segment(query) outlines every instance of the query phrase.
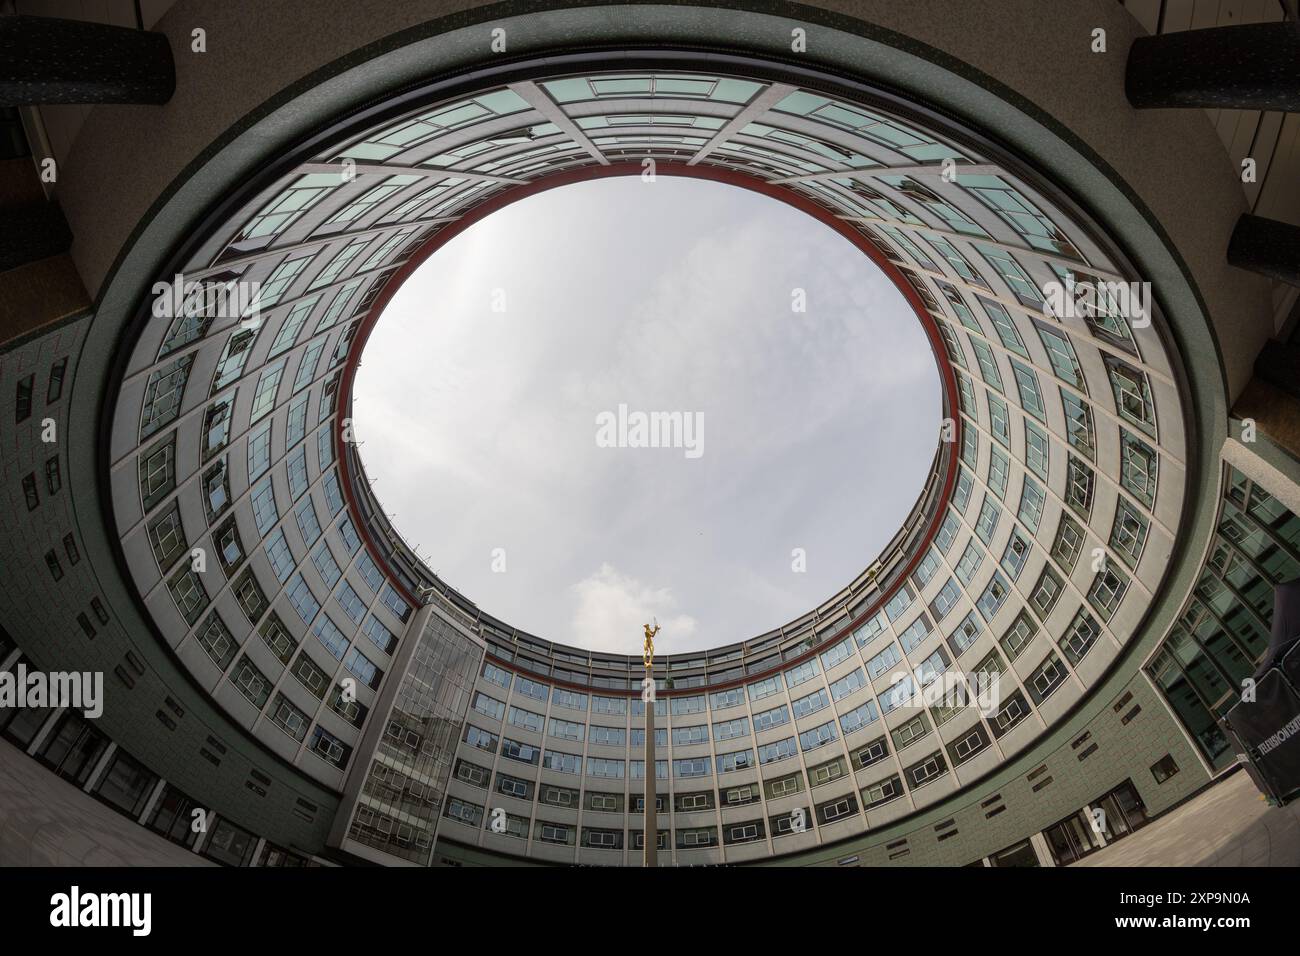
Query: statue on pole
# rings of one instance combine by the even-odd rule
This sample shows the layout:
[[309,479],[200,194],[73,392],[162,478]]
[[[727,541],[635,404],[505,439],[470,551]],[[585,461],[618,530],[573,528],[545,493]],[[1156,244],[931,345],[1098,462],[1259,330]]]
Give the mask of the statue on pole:
[[654,651],[653,639],[660,629],[656,620],[653,627],[649,624],[644,625],[645,638],[643,652],[644,663],[647,668],[652,667]]

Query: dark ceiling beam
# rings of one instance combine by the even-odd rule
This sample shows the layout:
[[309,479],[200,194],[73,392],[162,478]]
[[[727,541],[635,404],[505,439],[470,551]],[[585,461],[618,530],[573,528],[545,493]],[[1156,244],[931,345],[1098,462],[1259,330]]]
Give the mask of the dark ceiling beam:
[[1126,73],[1126,95],[1134,108],[1168,108],[1247,109],[1300,111],[1300,33],[1295,22],[1284,22],[1240,25],[1178,32],[1138,38],[1130,48]]
[[1259,273],[1284,282],[1300,285],[1300,226],[1244,213],[1239,219],[1231,237],[1227,252],[1227,260],[1230,265]]
[[0,209],[0,274],[28,263],[66,252],[71,245],[72,234],[57,203],[42,201],[38,203]]
[[0,106],[75,104],[166,104],[175,90],[174,60],[167,38],[161,34],[77,20],[24,16],[0,16]]
[[1254,369],[1256,377],[1285,392],[1295,399],[1300,400],[1300,347],[1275,340],[1269,340],[1256,358]]

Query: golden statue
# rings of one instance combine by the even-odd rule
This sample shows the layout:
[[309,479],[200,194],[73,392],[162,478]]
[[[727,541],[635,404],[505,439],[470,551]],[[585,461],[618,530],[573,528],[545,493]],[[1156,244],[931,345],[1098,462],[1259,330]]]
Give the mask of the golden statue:
[[653,637],[661,630],[656,621],[652,629],[650,624],[644,624],[645,639],[643,653],[644,662],[646,667],[651,667],[654,653]]

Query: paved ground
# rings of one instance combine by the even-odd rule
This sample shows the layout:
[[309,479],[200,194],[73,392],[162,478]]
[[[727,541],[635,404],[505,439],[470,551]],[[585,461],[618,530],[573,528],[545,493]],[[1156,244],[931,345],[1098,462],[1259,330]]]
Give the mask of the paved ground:
[[1284,808],[1268,807],[1244,771],[1238,771],[1182,806],[1126,838],[1073,865],[1130,867],[1143,866],[1300,866],[1300,800]]
[[0,866],[198,866],[214,864],[144,829],[63,780],[6,741],[0,739]]

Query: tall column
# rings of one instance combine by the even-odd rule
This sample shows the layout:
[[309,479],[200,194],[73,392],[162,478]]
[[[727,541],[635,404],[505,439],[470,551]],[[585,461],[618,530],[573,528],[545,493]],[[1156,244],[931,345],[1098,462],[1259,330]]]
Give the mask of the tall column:
[[1176,32],[1136,39],[1130,48],[1126,76],[1126,96],[1135,108],[1213,108],[1300,111],[1300,31],[1292,21],[1274,23],[1250,24]]
[[26,749],[26,753],[33,756],[38,752],[48,736],[60,719],[68,709],[64,707],[57,707],[52,709],[39,730],[33,738]]
[[1276,340],[1269,340],[1264,346],[1256,359],[1254,368],[1256,376],[1267,382],[1274,387],[1285,392],[1295,399],[1300,399],[1300,345],[1285,344]]
[[160,777],[156,783],[137,820],[140,825],[146,825],[153,811],[157,805],[166,786],[166,780]]
[[0,272],[6,272],[26,264],[67,252],[72,242],[72,235],[58,203],[43,201],[0,210]]
[[1290,284],[1300,285],[1300,226],[1254,215],[1242,214],[1234,228],[1227,251],[1227,261],[1232,266],[1253,271]]
[[91,793],[103,774],[118,748],[117,743],[110,741],[82,788],[84,792]]
[[1097,848],[1104,848],[1108,845],[1104,835],[1098,828],[1093,815],[1095,809],[1090,805],[1086,805],[1078,812],[1084,823],[1086,832],[1093,843]]
[[644,836],[643,841],[644,851],[643,862],[646,867],[657,867],[657,788],[655,734],[655,703],[653,665],[652,659],[647,658],[646,662],[644,687],[650,689],[650,693],[642,695],[649,698],[645,703],[645,781]]
[[1045,837],[1041,831],[1032,835],[1030,839],[1031,845],[1034,851],[1040,867],[1056,867],[1055,860],[1051,853]]
[[0,106],[121,103],[134,104],[163,104],[169,101],[175,89],[174,63],[168,39],[162,34],[70,19],[10,15],[0,17]]

